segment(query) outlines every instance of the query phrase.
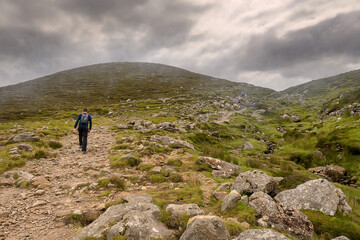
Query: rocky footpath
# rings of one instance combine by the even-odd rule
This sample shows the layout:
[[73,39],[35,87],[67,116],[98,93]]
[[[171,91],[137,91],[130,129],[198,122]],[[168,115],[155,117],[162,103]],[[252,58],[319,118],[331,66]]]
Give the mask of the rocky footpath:
[[[57,151],[57,157],[49,159],[32,160],[27,162],[25,167],[9,171],[2,175],[0,181],[4,185],[0,190],[0,239],[15,240],[20,239],[24,240],[59,239],[70,239],[77,231],[74,227],[65,224],[64,219],[69,213],[77,210],[83,212],[92,213],[95,219],[100,213],[98,209],[100,203],[97,194],[93,194],[96,188],[96,178],[99,174],[110,172],[109,164],[106,158],[110,151],[111,146],[115,143],[115,137],[104,127],[97,127],[89,135],[88,155],[83,155],[79,148],[77,136],[71,134],[62,139],[63,148]],[[26,134],[26,136],[33,138],[33,134]]]

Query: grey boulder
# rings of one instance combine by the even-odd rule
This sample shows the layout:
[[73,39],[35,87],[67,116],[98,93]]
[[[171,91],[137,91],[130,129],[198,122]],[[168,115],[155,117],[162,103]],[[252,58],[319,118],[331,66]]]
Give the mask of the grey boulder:
[[173,217],[180,217],[183,215],[193,216],[202,215],[204,214],[204,211],[196,204],[170,204],[166,207],[166,211],[170,212]]
[[241,200],[241,196],[236,190],[232,190],[223,200],[221,206],[221,211],[224,212],[227,210],[232,208],[236,206],[238,202],[239,201]]
[[277,202],[290,207],[294,207],[298,209],[306,209],[317,210],[322,212],[327,215],[334,216],[337,209],[341,212],[345,213],[352,212],[351,208],[346,201],[346,196],[340,189],[336,187],[325,179],[319,179],[315,180],[311,180],[292,189],[281,192],[274,197]]
[[166,228],[163,223],[159,222],[157,218],[160,212],[159,208],[154,204],[153,204],[150,196],[146,194],[127,194],[123,199],[129,202],[123,204],[110,207],[92,223],[84,228],[80,233],[73,238],[73,240],[79,240],[92,237],[99,238],[108,232],[107,239],[109,240],[113,237],[123,235],[131,239],[144,240],[155,238],[169,238],[173,232]]
[[194,150],[195,150],[194,146],[191,144],[183,140],[177,139],[167,136],[166,136],[155,135],[151,136],[150,140],[154,142],[158,142],[162,143],[166,145],[171,145],[177,147],[183,147],[188,148]]
[[240,171],[241,173],[241,168],[238,166],[234,164],[224,161],[210,157],[200,156],[198,160],[203,163],[207,164],[208,165],[214,170],[212,173],[215,177],[226,178],[230,177],[234,175],[235,177]]
[[35,141],[39,141],[40,138],[33,132],[24,132],[22,133],[21,133],[17,135],[16,135],[9,139],[9,142],[18,142]]
[[278,228],[301,239],[312,239],[314,232],[314,228],[312,224],[305,215],[295,208],[287,207],[276,203],[268,194],[261,192],[256,192],[250,196],[249,202],[249,206],[250,206],[256,209],[257,215],[260,219],[261,225],[265,225],[268,224],[268,226]]
[[234,239],[232,240],[290,240],[289,238],[278,232],[271,229],[251,229],[243,232],[237,237]]
[[244,192],[249,194],[260,191],[271,195],[277,191],[278,182],[275,178],[271,177],[264,173],[260,171],[256,170],[252,170],[242,173],[240,173],[235,180],[235,182],[233,186],[233,189],[239,192],[240,194]]
[[200,216],[196,216],[190,219],[189,220],[185,231],[180,238],[180,240],[227,240],[230,236],[224,224],[220,218],[216,216],[208,216],[202,215]]

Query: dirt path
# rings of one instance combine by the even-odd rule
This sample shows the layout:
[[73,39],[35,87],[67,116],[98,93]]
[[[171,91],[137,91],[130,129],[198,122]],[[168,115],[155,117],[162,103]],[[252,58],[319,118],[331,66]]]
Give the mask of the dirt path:
[[109,162],[106,158],[110,151],[111,147],[115,142],[115,136],[110,133],[106,127],[96,127],[89,135],[89,139],[88,154],[84,155],[78,147],[78,140],[76,134],[70,134],[62,139],[63,146],[58,152],[57,157],[39,160],[28,161],[25,167],[8,172],[7,174],[12,174],[20,171],[28,173],[32,173],[35,177],[43,177],[50,182],[44,181],[37,189],[33,188],[17,188],[14,186],[0,188],[0,239],[4,239],[11,240],[15,239],[28,240],[69,239],[76,234],[77,230],[71,225],[65,225],[62,218],[76,209],[82,210],[96,208],[102,201],[98,194],[91,190],[90,191],[80,187],[91,183],[96,182],[97,175],[101,172],[110,172]]
[[221,124],[225,122],[229,122],[230,121],[230,117],[234,114],[237,113],[241,114],[245,111],[246,111],[247,108],[243,108],[243,109],[237,111],[233,111],[229,112],[227,111],[219,112],[219,113],[221,116],[218,120],[214,121],[214,123],[219,124]]

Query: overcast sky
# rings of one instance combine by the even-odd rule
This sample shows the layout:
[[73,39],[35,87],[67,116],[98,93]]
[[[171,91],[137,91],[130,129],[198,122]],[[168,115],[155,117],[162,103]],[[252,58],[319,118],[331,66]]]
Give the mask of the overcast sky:
[[91,0],[0,0],[0,86],[18,83],[60,71],[86,65],[108,62],[126,61],[163,63],[203,74],[280,90],[308,81],[360,68],[360,0],[249,0],[245,1],[235,0]]

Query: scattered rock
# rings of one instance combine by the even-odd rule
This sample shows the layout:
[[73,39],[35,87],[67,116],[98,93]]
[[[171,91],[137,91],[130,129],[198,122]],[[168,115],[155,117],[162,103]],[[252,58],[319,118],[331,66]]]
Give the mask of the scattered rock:
[[151,141],[155,142],[159,142],[176,147],[183,147],[188,148],[194,150],[195,150],[194,146],[191,144],[185,141],[178,139],[177,139],[167,136],[166,136],[155,135],[151,136]]
[[32,208],[45,205],[48,203],[44,200],[39,200],[34,203],[33,204],[31,207]]
[[15,147],[21,151],[32,151],[33,149],[33,147],[29,144],[20,144]]
[[238,202],[241,198],[241,196],[236,190],[232,190],[223,200],[221,206],[221,211],[224,212],[227,210],[232,208],[236,206]]
[[281,133],[284,133],[288,131],[285,126],[280,126],[276,128],[277,131]]
[[339,182],[345,178],[345,173],[346,175],[345,169],[339,166],[333,165],[329,165],[325,166],[322,166],[313,168],[309,168],[308,171],[309,171],[327,179],[328,180],[334,182]]
[[279,232],[278,232],[271,229],[251,229],[243,232],[236,238],[232,240],[291,240]]
[[171,132],[175,132],[178,130],[175,127],[175,125],[169,122],[161,122],[163,123],[159,123],[156,127],[158,129],[167,131]]
[[294,189],[287,190],[279,193],[275,198],[277,202],[290,207],[294,207],[298,209],[305,209],[318,210],[323,212],[324,214],[332,216],[335,214],[337,209],[344,213],[351,212],[353,211],[346,201],[345,195],[340,189],[336,187],[325,179],[318,179],[316,180],[311,180],[305,183],[298,186]]
[[243,143],[242,149],[245,150],[252,150],[254,147],[250,142],[246,141]]
[[117,127],[119,129],[128,129],[128,126],[123,124],[118,124]]
[[337,237],[330,240],[351,240],[345,236],[339,236]]
[[39,188],[40,189],[45,189],[50,187],[51,185],[49,181],[44,177],[42,176],[37,176],[39,177],[34,177],[31,181],[30,183],[34,186]]
[[215,132],[211,132],[211,135],[215,137],[220,138],[220,133],[217,131],[213,131]]
[[34,141],[38,141],[41,139],[33,132],[24,132],[22,133],[21,133],[17,135],[16,135],[9,139],[9,142],[19,142]]
[[234,164],[230,163],[217,159],[210,157],[208,157],[200,156],[198,160],[208,165],[209,165],[213,170],[214,168],[213,175],[217,177],[227,178],[232,176],[232,175],[236,176],[240,171],[241,173],[241,168],[238,166]]
[[277,186],[278,186],[278,182],[273,178],[262,172],[257,170],[251,170],[253,171],[249,171],[242,173],[240,173],[236,179],[234,185],[233,184],[233,189],[239,192],[240,194],[244,192],[245,193],[249,194],[260,191],[263,192],[273,195],[278,191]]
[[131,239],[139,239],[168,238],[172,235],[172,231],[168,230],[162,223],[158,221],[157,217],[160,212],[159,208],[154,204],[152,202],[151,196],[144,194],[128,194],[123,197],[128,203],[112,206],[110,207],[92,223],[84,228],[78,235],[73,238],[73,240],[78,240],[89,237],[102,237],[103,233],[108,232],[107,238],[110,239],[113,237],[123,235]]
[[160,173],[162,168],[161,166],[155,166],[154,169],[153,167],[151,171],[153,172]]
[[302,213],[296,208],[283,206],[282,204],[278,204],[267,194],[263,192],[256,192],[250,196],[249,202],[249,206],[254,207],[256,210],[258,217],[262,218],[263,222],[261,224],[266,226],[266,222],[270,225],[268,226],[279,228],[301,239],[312,239],[314,232],[314,228],[312,224],[308,219],[307,216]]
[[218,200],[223,200],[227,195],[227,193],[225,192],[218,192],[214,191],[213,194],[214,197]]
[[291,121],[294,122],[300,122],[301,120],[300,116],[296,115],[292,115],[294,116],[291,116]]
[[183,215],[188,215],[192,217],[195,216],[204,214],[204,211],[196,204],[170,204],[166,207],[166,211],[170,212],[173,217],[180,217]]
[[230,236],[224,224],[220,218],[216,216],[208,216],[203,215],[199,216],[196,216],[190,219],[189,219],[187,227],[185,231],[180,238],[180,240],[227,240]]

